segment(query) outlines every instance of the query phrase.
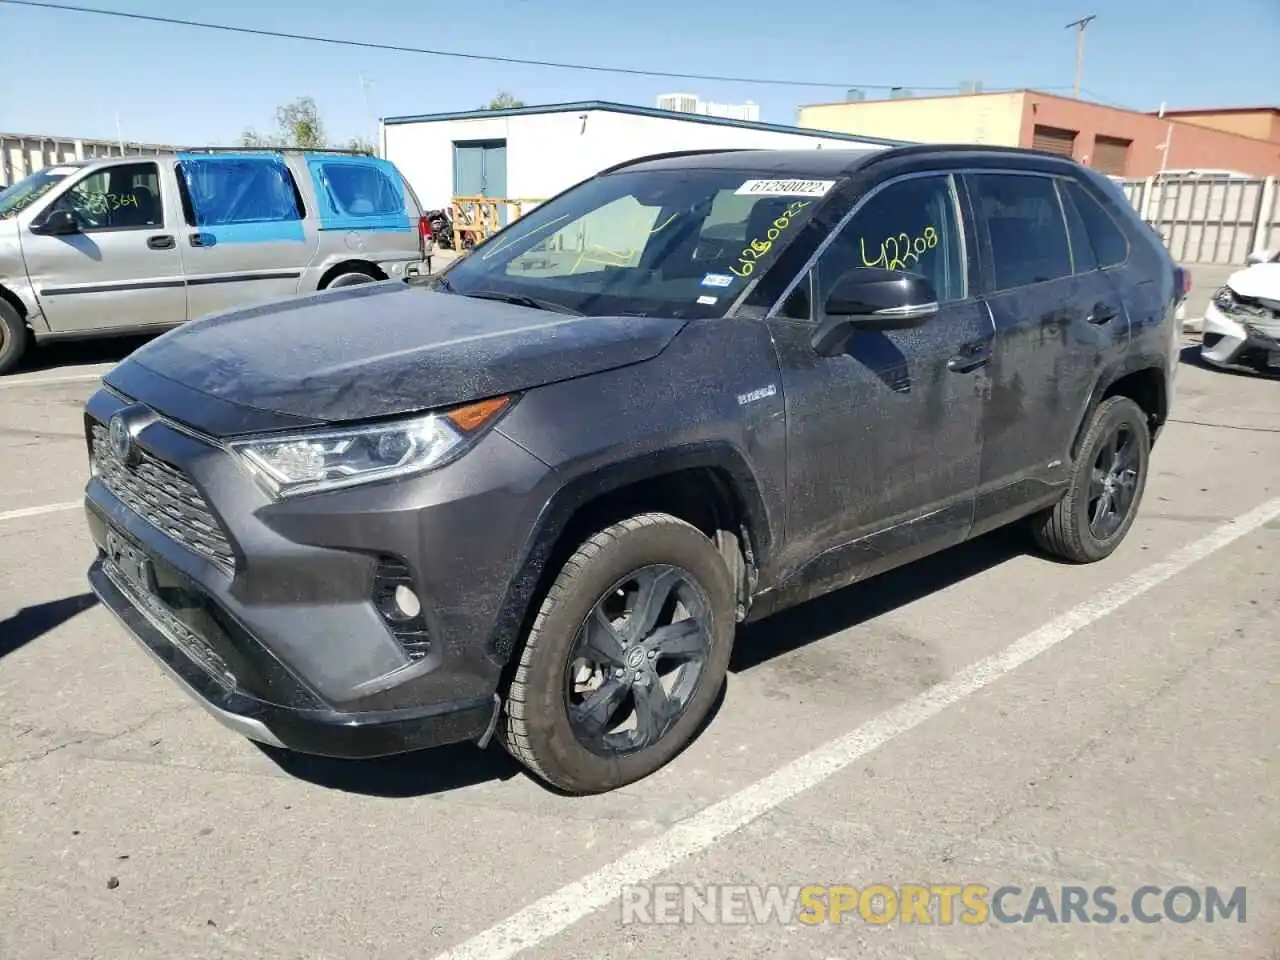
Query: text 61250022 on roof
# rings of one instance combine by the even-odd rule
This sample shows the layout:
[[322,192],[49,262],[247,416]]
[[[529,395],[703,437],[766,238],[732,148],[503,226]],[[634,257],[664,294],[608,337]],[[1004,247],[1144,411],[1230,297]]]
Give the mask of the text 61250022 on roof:
[[0,192],[0,373],[13,369],[32,342],[159,332],[208,314],[324,289],[430,272],[431,226],[410,186],[389,161],[343,151],[208,151],[104,158],[46,168]]
[[144,646],[223,722],[252,738],[306,752],[362,757],[493,736],[538,776],[569,792],[605,791],[656,771],[692,739],[722,687],[738,625],[1023,519],[1044,550],[1079,563],[1106,558],[1124,538],[1141,503],[1151,446],[1167,416],[1177,353],[1173,317],[1184,281],[1163,248],[1108,181],[1066,160],[1011,150],[929,147],[860,152],[714,152],[648,158],[605,171],[537,208],[426,283],[370,285],[203,319],[143,347],[114,370],[86,406],[93,469],[86,511],[99,554],[89,574],[96,593]]

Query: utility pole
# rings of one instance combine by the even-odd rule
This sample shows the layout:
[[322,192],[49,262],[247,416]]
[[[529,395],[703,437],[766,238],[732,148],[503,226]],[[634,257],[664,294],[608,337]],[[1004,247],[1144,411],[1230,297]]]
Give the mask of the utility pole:
[[370,123],[373,130],[373,136],[370,142],[373,144],[375,156],[378,155],[380,149],[379,138],[379,130],[378,126],[374,121],[370,106],[368,92],[369,82],[365,76],[364,71],[359,71],[359,81],[361,89],[366,117],[366,120]]
[[1076,28],[1076,62],[1074,88],[1074,96],[1078,100],[1081,95],[1084,59],[1084,49],[1085,29],[1092,21],[1096,19],[1096,15],[1088,15],[1066,25],[1066,29]]

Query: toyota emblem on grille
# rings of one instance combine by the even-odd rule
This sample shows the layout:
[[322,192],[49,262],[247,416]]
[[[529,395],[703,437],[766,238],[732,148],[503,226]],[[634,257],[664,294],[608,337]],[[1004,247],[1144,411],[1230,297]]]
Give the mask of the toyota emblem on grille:
[[136,450],[131,432],[123,417],[118,414],[111,418],[109,425],[109,438],[111,450],[115,457],[122,463],[127,465],[133,463],[137,456]]

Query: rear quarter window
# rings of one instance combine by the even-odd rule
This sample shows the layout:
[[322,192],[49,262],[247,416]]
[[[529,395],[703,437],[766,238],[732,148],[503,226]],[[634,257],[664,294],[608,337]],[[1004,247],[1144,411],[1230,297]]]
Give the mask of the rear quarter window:
[[[1103,269],[1124,263],[1128,259],[1129,251],[1128,239],[1121,228],[1112,217],[1084,187],[1075,181],[1063,180],[1062,184],[1066,201],[1078,217],[1078,227],[1073,223],[1073,246],[1088,245],[1098,267]],[[1082,227],[1084,234],[1078,241],[1074,234],[1079,233]]]
[[374,158],[337,158],[313,157],[308,161],[318,196],[321,229],[359,229],[412,230],[414,226],[406,209],[405,185],[398,171],[390,163]]

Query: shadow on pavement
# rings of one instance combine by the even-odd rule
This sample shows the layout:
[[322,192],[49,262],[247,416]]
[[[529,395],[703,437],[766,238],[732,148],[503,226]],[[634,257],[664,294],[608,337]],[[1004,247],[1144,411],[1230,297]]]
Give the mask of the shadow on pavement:
[[26,373],[53,370],[63,367],[107,363],[117,363],[155,337],[151,335],[60,341],[39,345],[33,343],[12,373]]
[[44,634],[51,631],[97,603],[96,597],[91,592],[20,609],[16,614],[0,622],[0,658],[12,653]]
[[367,760],[344,760],[306,755],[261,744],[254,744],[287,774],[321,787],[350,793],[387,798],[406,798],[430,795],[496,780],[509,780],[524,769],[495,742],[484,751],[469,743],[462,743],[396,756]]
[[851,628],[1034,550],[1029,534],[1016,524],[934,555],[783,611],[740,629],[729,668],[731,673],[746,671],[835,633]]

